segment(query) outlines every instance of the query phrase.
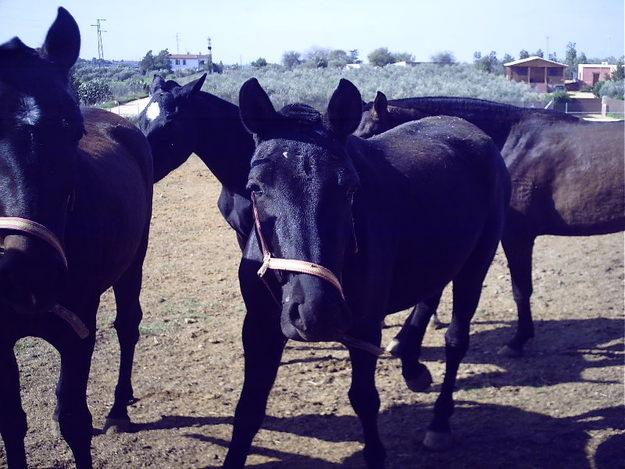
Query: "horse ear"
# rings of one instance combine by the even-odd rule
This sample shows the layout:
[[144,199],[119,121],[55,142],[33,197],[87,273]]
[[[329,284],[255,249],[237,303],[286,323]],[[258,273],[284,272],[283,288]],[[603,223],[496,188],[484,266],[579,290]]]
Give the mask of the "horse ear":
[[273,106],[269,97],[259,83],[256,78],[251,78],[242,85],[239,95],[239,103],[241,120],[250,133],[257,134],[261,134],[266,132],[271,129],[272,122],[279,116]]
[[157,91],[163,89],[164,86],[166,82],[165,81],[163,77],[157,74],[154,74],[154,77],[152,83],[150,87],[150,94],[154,94]]
[[340,137],[346,137],[354,131],[358,126],[361,120],[362,114],[362,99],[359,91],[351,82],[345,79],[341,79],[329,102],[327,110],[327,118],[329,122],[331,130]]
[[49,61],[58,65],[63,71],[68,72],[78,58],[80,49],[80,32],[76,22],[69,12],[62,7],[59,7],[56,19],[49,29],[43,45],[41,55]]
[[373,109],[374,113],[378,116],[385,116],[388,112],[388,102],[386,97],[384,93],[377,91],[377,93],[373,103]]
[[207,74],[205,72],[198,80],[186,84],[180,88],[179,95],[184,98],[188,98],[192,96],[199,91],[200,91],[203,84],[205,80]]

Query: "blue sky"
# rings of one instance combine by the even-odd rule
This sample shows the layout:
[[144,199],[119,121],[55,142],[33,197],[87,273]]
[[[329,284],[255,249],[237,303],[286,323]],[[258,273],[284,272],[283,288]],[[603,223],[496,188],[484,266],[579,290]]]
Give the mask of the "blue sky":
[[456,0],[229,0],[66,0],[62,3],[52,0],[0,0],[0,43],[16,35],[33,48],[41,44],[60,4],[72,13],[80,26],[82,37],[81,58],[97,57],[97,43],[94,25],[96,18],[106,18],[103,37],[105,57],[112,59],[141,59],[149,49],[176,51],[176,33],[180,38],[180,52],[206,51],[207,36],[212,37],[215,60],[227,63],[249,62],[261,56],[272,62],[278,62],[284,50],[305,51],[313,46],[359,50],[361,58],[377,47],[385,46],[392,50],[412,53],[417,60],[425,60],[438,51],[451,50],[460,61],[471,61],[473,52],[495,50],[500,58],[507,52],[516,57],[522,48],[532,52],[539,48],[556,52],[562,59],[567,41],[576,42],[578,53],[584,51],[588,57],[621,56],[624,52],[624,0],[523,0],[513,1],[479,0],[468,1]]

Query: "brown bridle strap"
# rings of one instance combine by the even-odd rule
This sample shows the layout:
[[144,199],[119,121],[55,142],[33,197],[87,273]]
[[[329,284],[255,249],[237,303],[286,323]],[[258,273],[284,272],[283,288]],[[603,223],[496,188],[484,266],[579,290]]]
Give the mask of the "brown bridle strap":
[[[10,230],[28,234],[36,237],[42,240],[52,247],[57,253],[62,261],[65,269],[68,270],[68,261],[64,250],[57,236],[50,230],[44,226],[38,223],[28,219],[17,217],[0,217],[0,230]],[[56,315],[67,323],[82,340],[89,335],[89,331],[82,320],[73,312],[57,303],[50,311]]]
[[272,256],[266,241],[263,236],[254,193],[252,192],[251,197],[256,230],[260,241],[263,258],[263,262],[257,273],[262,279],[268,270],[279,270],[309,274],[325,280],[332,284],[339,292],[342,299],[346,299],[340,282],[333,272],[322,266],[311,262],[294,259],[277,258]]
[[17,217],[0,217],[0,230],[10,230],[28,234],[36,237],[42,240],[52,247],[57,253],[61,259],[66,270],[68,269],[68,264],[65,252],[59,240],[55,234],[43,225],[28,219]]
[[74,313],[68,309],[59,304],[58,304],[53,307],[52,312],[65,321],[74,331],[78,335],[80,339],[85,339],[89,335],[89,331],[82,320]]
[[[272,257],[269,247],[263,235],[255,199],[255,195],[252,191],[251,197],[255,226],[263,256],[263,262],[257,273],[263,281],[271,294],[275,302],[280,306],[280,302],[274,293],[264,276],[268,270],[279,270],[309,274],[323,279],[332,284],[339,292],[343,300],[345,300],[345,296],[340,282],[333,272],[323,266],[310,262],[293,259],[285,259]],[[359,349],[380,357],[384,353],[384,349],[371,343],[344,334],[340,340],[345,346]]]

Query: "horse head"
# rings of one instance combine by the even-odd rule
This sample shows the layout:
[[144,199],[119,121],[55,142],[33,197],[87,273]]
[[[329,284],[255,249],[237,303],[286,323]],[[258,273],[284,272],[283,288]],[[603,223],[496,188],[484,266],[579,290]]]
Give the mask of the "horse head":
[[193,96],[200,91],[206,76],[205,74],[197,80],[182,86],[171,80],[165,81],[162,77],[155,75],[151,88],[151,98],[145,109],[140,113],[138,123],[139,127],[146,136],[152,149],[154,164],[154,176],[157,181],[182,164],[195,151],[198,140],[198,127],[192,101]]
[[[325,116],[309,106],[301,104],[288,105],[278,112],[274,109],[268,96],[256,79],[250,79],[242,87],[240,93],[240,110],[243,123],[254,136],[256,143],[247,185],[254,202],[257,228],[266,261],[268,256],[289,261],[277,276],[281,292],[275,296],[281,304],[281,327],[284,334],[291,339],[318,341],[337,339],[349,326],[351,320],[341,285],[341,278],[347,256],[353,252],[355,236],[352,209],[353,198],[359,184],[358,175],[345,149],[346,139],[358,125],[362,111],[361,97],[355,86],[347,80],[341,80],[330,101]],[[272,263],[265,265],[272,270]]]
[[65,9],[59,7],[57,17],[49,29],[44,44],[37,50],[27,47],[16,37],[0,46],[0,174],[0,234],[3,238],[3,253],[0,257],[0,305],[21,314],[50,310],[66,277],[67,263],[63,247],[64,232],[74,192],[79,141],[84,133],[82,116],[68,79],[69,70],[78,58],[80,46],[80,34],[76,22]]

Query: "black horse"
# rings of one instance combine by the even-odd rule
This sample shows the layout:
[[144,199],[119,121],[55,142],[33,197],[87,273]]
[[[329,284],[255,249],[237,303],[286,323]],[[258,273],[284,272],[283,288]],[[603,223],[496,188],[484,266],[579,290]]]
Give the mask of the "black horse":
[[54,415],[62,435],[69,445],[79,468],[91,467],[92,418],[86,402],[87,384],[96,331],[96,314],[101,294],[113,285],[117,303],[116,328],[120,342],[121,364],[114,404],[109,416],[112,420],[127,419],[126,405],[132,398],[130,375],[141,313],[139,302],[143,261],[147,248],[152,199],[152,163],[149,145],[143,135],[129,122],[111,113],[95,109],[81,111],[70,89],[68,71],[79,55],[80,35],[77,24],[66,10],[61,7],[40,50],[31,49],[16,38],[0,46],[0,225],[3,242],[0,264],[0,427],[9,467],[26,467],[24,440],[27,424],[20,397],[19,373],[13,349],[17,340],[26,336],[40,337],[52,344],[61,354],[61,373],[56,392],[58,401]]
[[241,122],[237,106],[209,93],[201,91],[206,75],[191,83],[182,86],[170,80],[166,81],[156,74],[151,85],[153,90],[152,97],[139,116],[138,124],[150,143],[154,161],[154,182],[158,182],[185,162],[192,153],[196,153],[223,186],[217,206],[225,219],[236,232],[241,249],[245,246],[253,225],[249,193],[246,189],[247,177],[254,148],[254,141]]
[[235,415],[233,436],[225,463],[226,467],[243,467],[253,439],[264,418],[267,399],[275,378],[287,338],[314,341],[342,341],[348,344],[353,369],[349,398],[364,427],[364,455],[369,467],[381,467],[386,455],[376,427],[380,400],[373,380],[377,357],[361,349],[363,342],[377,347],[381,340],[380,320],[387,314],[396,312],[434,294],[450,281],[454,282],[454,315],[446,336],[446,375],[424,443],[434,449],[450,444],[449,418],[454,410],[452,394],[458,367],[469,345],[469,324],[480,295],[482,283],[499,242],[509,198],[509,180],[503,161],[491,139],[467,121],[446,117],[432,118],[405,125],[369,141],[349,136],[357,127],[362,113],[360,92],[347,80],[342,80],[331,98],[325,117],[306,105],[293,104],[276,113],[268,97],[254,78],[244,84],[240,93],[241,118],[257,142],[247,185],[253,196],[257,235],[249,237],[238,273],[247,311],[243,328],[245,380]]
[[[512,356],[520,355],[526,342],[535,335],[530,306],[532,287],[531,271],[533,246],[536,237],[542,235],[585,236],[617,232],[625,229],[624,123],[590,123],[559,112],[525,108],[470,98],[438,97],[411,98],[388,101],[383,93],[378,92],[374,102],[367,105],[355,134],[365,138],[378,134],[406,122],[428,116],[443,115],[457,116],[472,122],[490,136],[501,151],[512,179],[512,196],[502,243],[511,274],[513,293],[518,312],[518,326],[513,338],[501,351]],[[428,321],[437,310],[441,292],[416,306],[390,348],[402,359],[404,376],[412,389],[418,390],[430,383],[427,377],[418,377],[418,364],[420,346]]]

